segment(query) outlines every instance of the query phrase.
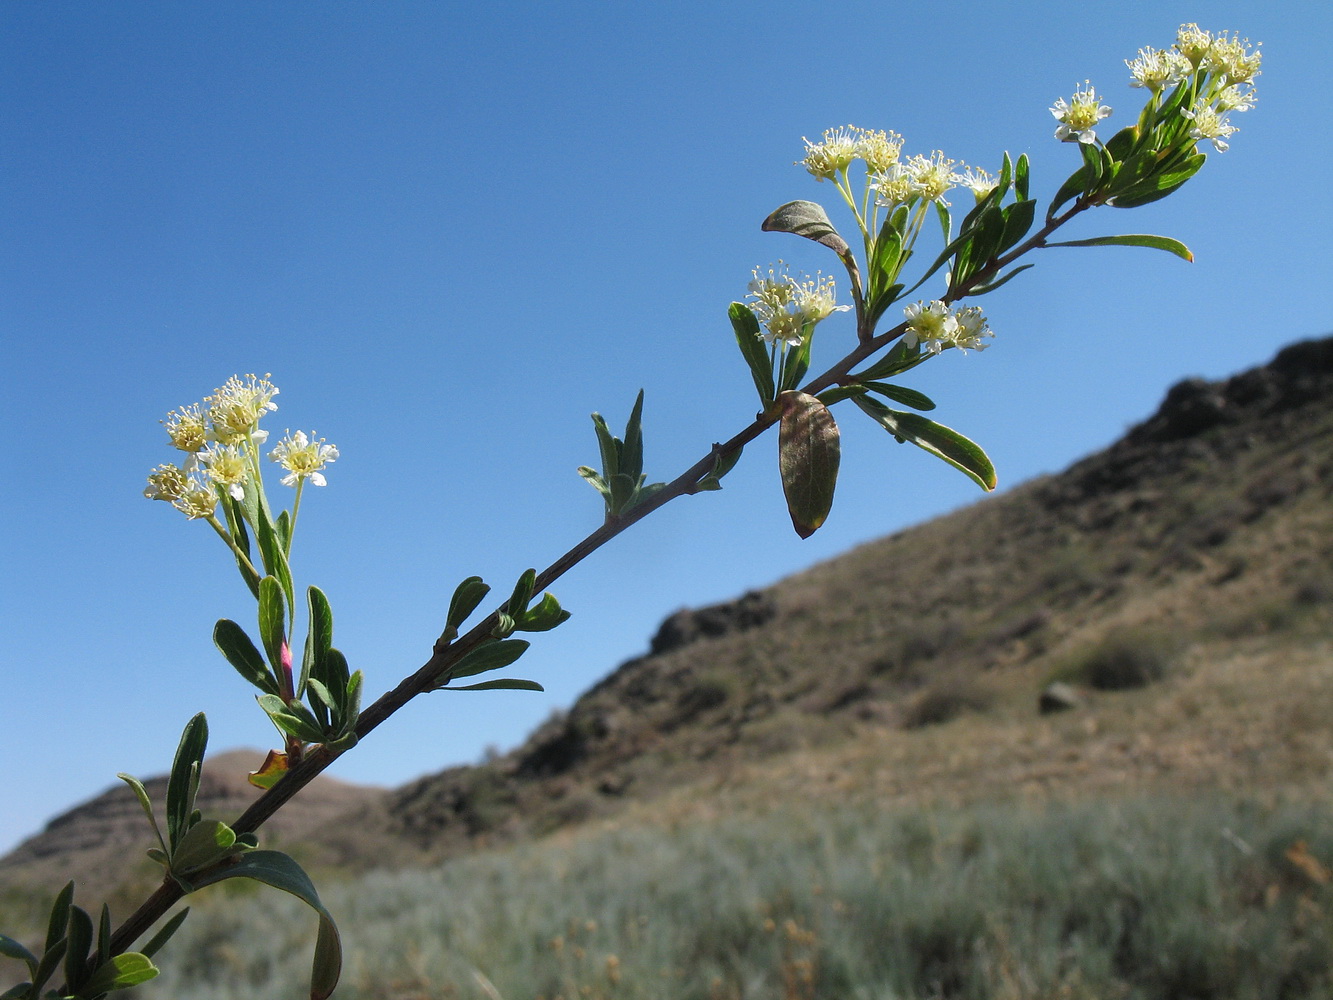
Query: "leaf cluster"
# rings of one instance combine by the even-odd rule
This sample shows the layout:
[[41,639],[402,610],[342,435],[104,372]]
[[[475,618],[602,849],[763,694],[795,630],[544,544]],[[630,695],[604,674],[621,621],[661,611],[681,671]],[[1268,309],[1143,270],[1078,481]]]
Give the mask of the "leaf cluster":
[[[201,713],[190,720],[183,733],[168,779],[165,806],[166,834],[164,838],[146,788],[140,780],[124,773],[118,776],[133,789],[160,845],[147,851],[150,858],[162,865],[170,878],[187,894],[228,878],[251,878],[296,895],[319,913],[320,924],[312,971],[311,1000],[325,1000],[335,988],[341,969],[341,945],[337,927],[307,875],[295,860],[282,852],[256,849],[258,841],[252,832],[238,834],[223,821],[204,819],[195,805],[208,735],[206,717]],[[188,910],[177,915],[149,945],[155,952],[183,921]],[[103,911],[107,943],[100,953],[109,954],[109,916]],[[67,969],[66,975],[71,983],[76,981]]]
[[[542,685],[536,681],[513,678],[501,678],[460,686],[450,686],[452,681],[508,667],[518,660],[530,646],[529,641],[509,638],[515,631],[544,632],[556,628],[570,617],[553,594],[546,592],[534,605],[532,601],[537,572],[530,568],[520,575],[508,600],[496,613],[496,623],[488,636],[451,665],[444,678],[433,686],[430,690],[471,691],[496,690],[513,690],[544,691]],[[459,584],[451,600],[443,642],[451,642],[491,589],[480,578],[473,576]]]
[[216,623],[213,637],[216,646],[240,675],[260,690],[258,703],[282,734],[305,743],[325,743],[340,751],[356,743],[355,727],[359,712],[363,679],[361,671],[350,672],[345,655],[332,645],[333,617],[328,599],[319,587],[307,588],[308,629],[299,676],[292,677],[285,606],[280,583],[271,575],[259,581],[258,620],[263,653],[239,624],[225,618]]
[[592,418],[598,440],[602,467],[600,473],[587,466],[580,467],[578,471],[604,498],[606,518],[611,519],[627,513],[665,488],[665,483],[646,484],[646,477],[643,473],[643,443],[641,422],[644,393],[640,390],[627,423],[623,439],[612,435],[603,417],[598,413],[593,413]]
[[[29,978],[0,995],[1,1000],[96,1000],[111,992],[136,986],[157,976],[159,971],[150,959],[182,924],[189,909],[177,913],[140,951],[113,955],[111,947],[111,920],[109,907],[104,903],[95,928],[91,914],[73,903],[75,885],[71,880],[57,893],[50,912],[45,940],[40,957],[12,938],[0,934],[0,954],[22,962],[27,968]],[[61,988],[43,991],[49,981],[62,969],[65,981]]]

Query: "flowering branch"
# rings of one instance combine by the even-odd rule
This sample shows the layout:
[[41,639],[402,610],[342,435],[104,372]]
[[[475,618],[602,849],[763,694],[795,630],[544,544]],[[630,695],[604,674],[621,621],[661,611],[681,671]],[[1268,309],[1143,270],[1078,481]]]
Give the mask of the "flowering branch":
[[[995,470],[982,448],[959,433],[923,416],[935,403],[896,378],[951,349],[983,351],[994,336],[980,308],[956,303],[994,291],[1033,265],[1016,263],[1033,249],[1131,244],[1193,258],[1183,244],[1165,237],[1132,234],[1052,243],[1049,237],[1077,215],[1095,206],[1134,207],[1170,195],[1198,171],[1205,160],[1200,141],[1224,152],[1235,130],[1225,116],[1252,108],[1260,58],[1244,41],[1184,25],[1172,50],[1142,49],[1129,65],[1132,85],[1150,91],[1138,120],[1103,143],[1096,131],[1111,114],[1089,83],[1055,102],[1056,138],[1078,148],[1081,164],[1057,191],[1037,231],[1027,157],[1004,157],[997,174],[959,164],[939,151],[902,158],[902,137],[845,125],[806,143],[802,164],[817,181],[831,180],[859,229],[860,260],[818,203],[796,200],[766,218],[763,229],[796,234],[832,250],[849,274],[852,305],[838,305],[833,277],[793,277],[782,263],[753,271],[746,302],[731,303],[728,316],[761,403],[754,420],[667,483],[648,483],[644,470],[641,391],[620,438],[593,413],[602,468],[578,471],[603,497],[604,522],[543,570],[523,573],[507,599],[465,632],[461,631],[490,590],[477,576],[460,582],[427,662],[361,711],[362,676],[333,644],[333,614],[322,590],[309,586],[303,608],[307,632],[298,666],[293,654],[298,609],[290,556],[305,485],[326,486],[323,469],[340,457],[337,448],[301,431],[289,433],[268,453],[294,491],[291,509],[274,514],[264,487],[259,448],[268,435],[259,425],[279,391],[265,376],[234,376],[203,402],[174,410],[163,422],[172,447],[186,455],[181,465],[159,465],[149,476],[145,494],[209,525],[223,539],[257,605],[257,644],[235,621],[218,621],[213,640],[233,668],[260,692],[256,699],[284,740],[250,779],[265,792],[231,825],[202,818],[193,807],[208,734],[202,713],[187,724],[167,783],[165,836],[142,782],[123,774],[146,812],[159,844],[148,853],[166,869],[163,882],[113,934],[106,907],[95,935],[91,917],[72,903],[72,883],[55,898],[46,950],[40,958],[0,935],[0,952],[28,963],[30,980],[1,995],[0,1000],[36,1000],[63,959],[66,981],[58,996],[89,1000],[155,976],[150,958],[185,918],[179,913],[139,952],[128,951],[182,896],[227,877],[254,878],[299,896],[319,914],[320,929],[312,973],[311,998],[329,997],[338,981],[342,956],[337,929],[305,873],[286,854],[257,850],[256,830],[336,759],[418,695],[439,690],[542,689],[536,682],[513,678],[454,684],[514,664],[530,645],[514,633],[549,631],[569,617],[546,588],[627,528],[678,497],[717,489],[747,445],[777,424],[781,479],[794,529],[804,538],[821,527],[831,510],[840,462],[840,436],[830,408],[846,399],[892,434],[953,465],[988,491],[996,486]],[[816,327],[836,313],[854,310],[856,340],[841,359],[809,378]],[[900,278],[932,215],[939,221],[943,249],[910,289]],[[947,265],[941,297],[904,305],[902,321],[878,331],[886,312]],[[975,202],[955,229],[946,193],[966,186]],[[848,174],[855,162],[865,167],[859,191]]]

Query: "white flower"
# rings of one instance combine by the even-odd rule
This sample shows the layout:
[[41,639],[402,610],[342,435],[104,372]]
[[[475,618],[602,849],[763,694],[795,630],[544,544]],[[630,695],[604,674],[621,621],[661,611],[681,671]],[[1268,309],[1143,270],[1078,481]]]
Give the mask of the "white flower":
[[340,456],[336,446],[325,444],[322,438],[307,437],[303,431],[290,432],[278,443],[270,454],[270,458],[289,471],[281,481],[283,485],[294,486],[307,478],[314,486],[326,486],[326,479],[321,470]]
[[1208,53],[1213,41],[1211,34],[1198,28],[1197,24],[1190,23],[1180,25],[1178,32],[1177,39],[1173,47],[1185,57],[1196,68],[1200,65]]
[[884,172],[872,175],[869,181],[869,185],[876,195],[876,203],[881,206],[894,207],[908,202],[916,195],[916,188],[912,173],[902,163],[892,165]]
[[1213,39],[1202,61],[1203,67],[1210,72],[1224,77],[1231,83],[1242,83],[1249,82],[1260,73],[1262,54],[1257,48],[1251,52],[1248,48],[1248,39],[1243,40],[1237,37],[1228,37],[1224,32]]
[[237,376],[233,376],[211,396],[207,397],[209,419],[211,423],[211,438],[223,444],[238,443],[248,438],[259,443],[266,439],[266,432],[257,430],[258,421],[266,412],[276,410],[277,406],[270,400],[280,391],[269,382],[267,375],[261,379],[250,373],[244,382]]
[[215,443],[199,455],[205,466],[206,474],[211,481],[226,488],[227,492],[234,500],[244,500],[244,487],[248,474],[248,467],[245,457],[236,445],[220,445]]
[[932,353],[938,353],[947,346],[951,346],[960,326],[957,320],[944,301],[936,300],[926,305],[921,302],[906,306],[904,312],[909,325],[902,341],[910,348],[919,345]]
[[932,151],[931,157],[914,156],[907,162],[906,166],[912,176],[913,182],[918,193],[928,201],[937,201],[946,207],[950,204],[942,198],[954,185],[959,177],[951,170],[957,161],[946,158],[940,150]]
[[919,302],[905,307],[904,312],[908,327],[902,341],[909,348],[917,346],[936,354],[950,346],[965,350],[984,350],[987,345],[981,341],[993,335],[980,308],[973,306],[964,307],[954,311],[940,299],[926,304]]
[[191,482],[185,471],[173,465],[160,465],[151,472],[147,479],[148,484],[142,493],[147,499],[174,502],[185,494]]
[[1213,107],[1201,101],[1192,109],[1182,109],[1182,115],[1194,122],[1194,127],[1190,129],[1189,135],[1193,140],[1210,140],[1218,152],[1225,152],[1229,147],[1228,139],[1239,129],[1229,124],[1226,118]]
[[1159,50],[1151,48],[1140,49],[1136,59],[1125,61],[1131,72],[1131,87],[1145,87],[1156,93],[1168,86],[1175,86],[1193,71],[1193,66],[1187,57],[1174,50]]
[[189,454],[195,454],[205,446],[207,436],[205,417],[197,403],[170,412],[162,422],[168,434],[173,447]]
[[753,277],[748,287],[748,297],[753,300],[752,309],[766,329],[761,335],[769,344],[780,341],[790,346],[800,346],[808,329],[834,313],[851,309],[848,305],[836,306],[835,280],[818,273],[814,279],[804,275],[800,281],[786,273],[784,264],[780,260],[776,266],[771,266],[765,276],[756,267],[752,273]]
[[1095,125],[1111,114],[1112,108],[1102,105],[1089,81],[1085,81],[1084,89],[1075,91],[1069,102],[1059,98],[1050,110],[1060,123],[1054,136],[1061,141],[1076,141],[1086,144],[1096,142]]
[[1252,86],[1242,90],[1242,85],[1234,84],[1226,87],[1217,94],[1214,104],[1220,113],[1228,113],[1232,111],[1244,112],[1252,108],[1257,101],[1257,97]]
[[967,306],[955,311],[955,318],[958,324],[958,330],[954,338],[954,345],[965,352],[970,349],[980,351],[990,346],[982,342],[983,338],[989,338],[995,336],[987,324],[982,310],[975,306]]
[[883,172],[898,162],[903,140],[901,136],[893,132],[857,130],[859,134],[855,146],[856,156],[865,162],[869,171],[873,173]]
[[216,491],[208,486],[191,480],[188,484],[185,492],[173,501],[173,506],[182,512],[190,519],[207,519],[214,515],[218,499]]
[[964,173],[955,176],[957,183],[970,189],[978,203],[985,199],[998,185],[998,179],[983,169],[969,166]]
[[863,131],[850,126],[826,130],[821,141],[816,143],[803,136],[807,152],[801,162],[818,181],[834,178],[856,158],[858,141]]

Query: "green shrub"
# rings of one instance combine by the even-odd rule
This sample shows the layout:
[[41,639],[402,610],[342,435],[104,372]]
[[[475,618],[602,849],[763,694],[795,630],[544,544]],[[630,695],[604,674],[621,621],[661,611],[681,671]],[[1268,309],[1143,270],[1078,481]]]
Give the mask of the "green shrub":
[[1135,627],[1117,630],[1076,656],[1063,674],[1064,678],[1104,691],[1117,691],[1141,688],[1164,679],[1175,666],[1180,654],[1180,642],[1162,631],[1153,628]]

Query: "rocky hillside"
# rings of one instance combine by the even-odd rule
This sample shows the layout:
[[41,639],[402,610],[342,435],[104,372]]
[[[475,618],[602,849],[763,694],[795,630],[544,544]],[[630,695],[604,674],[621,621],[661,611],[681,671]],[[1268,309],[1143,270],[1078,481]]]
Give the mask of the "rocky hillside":
[[[761,804],[796,781],[804,794],[985,796],[1001,789],[1105,788],[1158,780],[1273,787],[1327,781],[1333,749],[1317,721],[1333,710],[1328,676],[1333,590],[1333,338],[1286,347],[1270,364],[1217,383],[1189,379],[1173,388],[1155,414],[1109,448],[1072,466],[923,525],[892,535],[729,603],[676,613],[662,623],[645,654],[623,664],[513,752],[478,766],[453,768],[385,794],[324,781],[282,814],[270,834],[280,841],[311,837],[302,860],[357,866],[393,865],[439,858],[468,847],[539,835],[590,820],[641,812],[674,796],[684,810],[716,797]],[[101,863],[123,851],[124,831],[140,821],[127,792],[119,791],[65,815],[0,862],[0,885]],[[223,815],[239,812],[248,757],[205,808]],[[1072,705],[1068,725],[1040,713]]]
[[[147,882],[161,881],[161,869],[143,853],[154,842],[147,820],[134,793],[125,784],[119,784],[51,820],[44,829],[0,859],[0,888],[15,894],[31,889],[48,895],[70,878],[77,879],[79,898],[84,904]],[[311,834],[351,810],[382,808],[389,793],[383,789],[356,785],[322,776],[303,792],[301,808],[282,811],[266,826],[265,845],[304,844]],[[196,802],[204,815],[233,818],[246,809],[260,791],[246,781],[248,773],[261,765],[266,753],[255,750],[235,750],[206,757]],[[161,820],[167,784],[165,775],[144,782]],[[317,850],[313,856],[321,862],[336,863],[344,860]]]
[[[663,622],[645,654],[622,665],[513,752],[481,766],[454,768],[403,787],[357,824],[429,857],[471,844],[538,834],[592,818],[609,816],[668,791],[764,770],[754,762],[890,732],[911,733],[966,713],[1031,725],[1051,680],[1065,681],[1046,696],[1046,709],[1096,696],[1097,689],[1143,685],[1201,657],[1226,656],[1244,639],[1281,636],[1308,650],[1333,589],[1333,339],[1293,344],[1266,366],[1216,383],[1193,379],[1176,384],[1155,414],[1111,447],[1057,475],[1039,479],[945,517],[872,543],[734,602],[676,613]],[[1217,741],[1245,743],[1217,714]],[[1272,751],[1265,758],[1276,768],[1296,766]],[[1285,693],[1309,704],[1309,692],[1296,685]]]

